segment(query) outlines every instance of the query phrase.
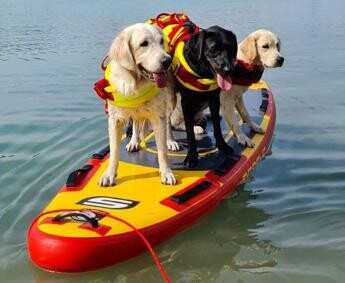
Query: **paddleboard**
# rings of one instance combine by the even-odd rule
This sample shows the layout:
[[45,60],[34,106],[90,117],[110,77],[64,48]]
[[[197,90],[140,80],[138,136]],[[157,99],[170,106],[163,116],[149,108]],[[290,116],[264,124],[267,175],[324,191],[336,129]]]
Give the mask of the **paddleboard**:
[[[187,169],[182,165],[186,154],[185,150],[177,153],[169,152],[169,162],[179,182],[176,186],[166,186],[161,184],[158,170],[157,151],[154,139],[154,133],[149,133],[141,145],[141,150],[130,154],[124,149],[129,138],[123,137],[120,160],[116,187],[101,188],[97,183],[102,173],[106,170],[108,162],[109,146],[93,154],[90,160],[79,169],[70,173],[65,184],[42,212],[33,221],[28,230],[27,239],[29,255],[32,261],[38,266],[48,270],[60,272],[79,272],[92,270],[109,266],[148,251],[142,240],[133,229],[138,229],[153,246],[160,244],[182,230],[188,227],[213,210],[242,183],[246,181],[250,173],[269,150],[272,140],[276,116],[274,97],[264,80],[252,85],[244,96],[245,103],[253,120],[265,130],[265,134],[253,134],[245,124],[241,125],[244,133],[254,140],[256,147],[246,148],[238,144],[231,131],[227,131],[223,118],[221,122],[225,139],[234,149],[239,159],[219,157],[213,136],[211,121],[207,122],[205,134],[198,137],[198,146],[200,165],[197,169]],[[186,143],[186,132],[175,131],[174,135],[180,143]],[[118,220],[123,220],[132,226]]]

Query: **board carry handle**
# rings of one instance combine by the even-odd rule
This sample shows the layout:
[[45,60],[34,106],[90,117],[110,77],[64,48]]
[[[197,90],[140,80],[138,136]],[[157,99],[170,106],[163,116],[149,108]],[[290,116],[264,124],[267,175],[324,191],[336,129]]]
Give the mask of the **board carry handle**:
[[66,187],[76,187],[78,183],[78,180],[80,183],[80,178],[83,177],[83,180],[87,174],[93,167],[93,165],[89,164],[88,165],[84,165],[83,167],[72,172],[70,174],[67,179],[66,183]]
[[204,191],[209,188],[212,184],[211,182],[205,180],[181,194],[177,195],[173,195],[170,200],[180,205],[181,204],[187,201]]
[[97,228],[99,225],[97,218],[91,217],[82,212],[74,211],[72,212],[64,213],[56,216],[51,220],[53,221],[60,222],[64,219],[68,217],[77,217],[82,218],[86,222],[90,223],[93,228]]
[[110,151],[110,147],[109,145],[105,147],[102,150],[97,153],[95,153],[92,155],[92,159],[103,159]]

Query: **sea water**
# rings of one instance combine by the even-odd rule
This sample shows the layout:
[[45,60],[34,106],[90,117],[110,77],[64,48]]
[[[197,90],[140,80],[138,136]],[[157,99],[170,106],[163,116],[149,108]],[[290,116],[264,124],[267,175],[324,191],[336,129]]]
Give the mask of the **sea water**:
[[69,173],[84,164],[92,154],[107,144],[107,123],[102,103],[93,93],[93,83],[102,76],[99,64],[116,34],[127,25],[144,21],[162,12],[185,12],[200,26],[205,27],[217,24],[234,31],[240,41],[249,33],[259,28],[267,28],[277,33],[282,41],[282,51],[285,61],[283,68],[266,70],[264,76],[275,96],[278,114],[272,154],[259,164],[248,183],[238,188],[238,194],[226,200],[215,210],[196,224],[156,248],[158,254],[172,282],[265,282],[285,282],[312,283],[345,282],[345,93],[345,2],[341,0],[276,1],[272,0],[156,1],[89,1],[0,0],[0,283],[57,282],[162,282],[161,277],[148,253],[107,269],[80,274],[54,274],[38,269],[29,261],[26,243],[26,231],[33,218],[43,209],[64,183]]

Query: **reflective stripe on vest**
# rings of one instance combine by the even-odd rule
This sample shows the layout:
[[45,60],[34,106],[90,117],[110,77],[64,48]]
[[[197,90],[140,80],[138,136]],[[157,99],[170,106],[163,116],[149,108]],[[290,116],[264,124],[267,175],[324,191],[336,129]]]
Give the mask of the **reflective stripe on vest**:
[[139,89],[138,94],[134,95],[124,95],[117,91],[115,85],[111,82],[110,78],[111,64],[111,60],[106,68],[105,73],[105,79],[109,82],[109,86],[105,87],[105,91],[112,93],[114,100],[108,99],[107,98],[107,102],[114,106],[128,108],[136,108],[142,104],[150,100],[156,96],[160,91],[160,90],[154,83],[150,83]]
[[211,78],[201,78],[188,64],[184,56],[183,52],[185,44],[184,42],[177,43],[177,45],[173,59],[172,65],[172,69],[177,79],[182,85],[188,89],[201,92],[205,92],[215,90],[219,87],[215,78],[209,79]]

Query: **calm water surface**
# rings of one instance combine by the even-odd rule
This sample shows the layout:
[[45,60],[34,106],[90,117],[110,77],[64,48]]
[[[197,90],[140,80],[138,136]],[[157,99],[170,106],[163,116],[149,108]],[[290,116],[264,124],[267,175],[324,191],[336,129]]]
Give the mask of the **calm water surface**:
[[0,0],[0,282],[72,282],[162,282],[149,254],[143,255],[113,267],[89,273],[66,275],[49,273],[38,269],[28,261],[25,236],[29,223],[45,206],[64,183],[69,172],[79,167],[95,152],[107,143],[106,121],[100,100],[92,93],[92,84],[100,78],[99,62],[115,34],[128,24],[143,21],[163,11],[183,11],[203,27],[218,24],[233,30],[240,40],[248,33],[262,27],[273,30],[281,36],[286,62],[284,68],[267,71],[264,76],[275,94],[278,114],[273,153],[257,167],[250,182],[240,188],[237,196],[225,200],[219,208],[191,228],[179,234],[156,249],[173,282],[266,282],[345,282],[345,272],[345,101],[344,97],[345,73],[345,2],[341,0],[329,0],[280,1],[266,0],[162,1],[105,1],[75,0],[46,1]]

